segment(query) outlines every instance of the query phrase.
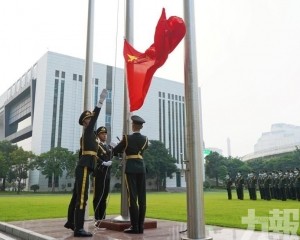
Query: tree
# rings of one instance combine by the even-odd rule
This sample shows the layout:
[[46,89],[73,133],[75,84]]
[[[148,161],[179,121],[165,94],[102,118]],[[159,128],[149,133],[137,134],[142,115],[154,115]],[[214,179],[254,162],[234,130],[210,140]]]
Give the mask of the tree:
[[266,164],[262,159],[263,158],[257,158],[259,159],[255,159],[247,161],[246,164],[256,173],[258,173],[263,170],[267,169]]
[[291,152],[283,153],[275,155],[261,157],[247,161],[246,164],[256,172],[259,172],[263,170],[270,171],[282,170],[284,171],[292,169],[296,168],[294,167],[299,167],[300,155],[300,151],[298,147],[296,145],[295,150],[296,151]]
[[246,169],[248,169],[247,167],[245,170],[244,165],[245,167],[246,163],[237,158],[235,158],[229,157],[226,162],[227,168],[227,169],[229,173],[232,177],[234,177],[236,176],[232,174],[236,174],[238,172],[242,172],[240,173],[244,174],[248,173]]
[[61,177],[63,173],[63,171],[67,169],[67,164],[69,168],[70,161],[71,163],[74,159],[74,154],[66,148],[56,147],[57,148],[52,148],[50,151],[43,153],[35,159],[35,167],[39,170],[41,170],[42,174],[46,176],[48,179],[52,179],[52,192],[56,191],[55,190],[55,178]]
[[117,178],[118,179],[120,179],[122,175],[123,161],[123,159],[121,155],[120,156],[116,156],[112,159],[114,160],[111,167],[111,174]]
[[17,192],[19,193],[21,189],[21,184],[22,180],[24,180],[28,178],[28,170],[30,170],[31,169],[30,164],[30,158],[31,160],[34,156],[34,154],[30,151],[24,151],[22,147],[19,147],[11,153],[10,152],[11,164],[11,170],[14,174],[15,178],[15,181],[17,181]]
[[11,162],[10,153],[17,149],[17,146],[6,140],[2,140],[4,141],[0,141],[0,178],[4,179],[3,180],[3,182],[1,190],[4,191],[5,191],[6,185],[5,187],[6,183],[7,175],[8,175],[11,164]]
[[76,153],[72,154],[72,157],[71,155],[65,159],[65,163],[66,177],[73,178],[75,175],[75,169],[76,165],[79,155],[79,150],[77,150]]
[[218,153],[216,152],[211,152],[210,154],[205,157],[206,162],[205,165],[205,171],[208,177],[213,178],[215,178],[216,182],[216,186],[219,186],[219,181],[220,177],[223,177],[226,172],[226,169],[225,158]]
[[170,155],[162,142],[155,140],[149,140],[150,144],[148,148],[145,152],[144,154],[144,158],[147,170],[147,178],[155,178],[157,181],[157,190],[165,190],[166,188],[166,178],[168,177],[172,177],[172,174],[178,170],[176,164],[176,159],[174,158]]

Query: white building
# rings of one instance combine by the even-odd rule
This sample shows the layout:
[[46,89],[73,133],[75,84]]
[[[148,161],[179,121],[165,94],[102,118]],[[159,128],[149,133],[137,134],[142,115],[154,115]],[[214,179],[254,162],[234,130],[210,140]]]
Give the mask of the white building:
[[278,154],[287,152],[291,152],[296,150],[296,146],[300,147],[300,126],[296,126],[289,124],[282,123],[278,123],[271,126],[271,131],[262,133],[261,137],[259,138],[257,142],[254,146],[254,153],[244,156],[241,160],[248,160],[260,157]]
[[[79,141],[81,134],[81,129],[78,123],[78,119],[83,109],[83,82],[85,66],[85,60],[52,52],[47,52],[17,81],[0,97],[0,138],[9,140],[36,154],[40,154],[48,151],[52,148],[60,146],[75,152],[79,147]],[[181,162],[185,153],[185,145],[184,84],[166,79],[154,77],[144,104],[140,110],[134,113],[143,117],[147,121],[142,131],[151,140],[159,140],[163,142],[171,155],[177,159],[178,169],[182,168]],[[117,141],[117,136],[121,138],[123,129],[123,103],[124,73],[123,69],[116,68],[98,63],[93,64],[93,91],[92,102],[96,105],[99,95],[104,87],[110,92],[98,119],[97,126],[105,125],[109,130],[108,141]],[[40,172],[36,171],[29,174],[28,185],[39,184],[41,190],[49,190],[51,186],[51,181],[42,176]],[[179,170],[172,178],[167,180],[167,187],[186,187],[184,172]],[[67,185],[67,190],[71,189],[73,179],[66,179],[63,175],[58,184],[58,190],[63,185]]]

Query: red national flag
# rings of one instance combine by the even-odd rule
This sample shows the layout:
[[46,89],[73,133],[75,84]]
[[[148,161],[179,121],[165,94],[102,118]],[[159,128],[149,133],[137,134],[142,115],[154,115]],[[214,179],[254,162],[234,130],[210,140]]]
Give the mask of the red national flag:
[[130,112],[140,109],[143,104],[151,83],[152,78],[156,70],[164,64],[168,57],[168,54],[172,52],[183,38],[186,32],[184,21],[180,17],[173,16],[168,19],[166,19],[165,9],[163,8],[161,16],[157,24],[154,38],[154,42],[143,54],[135,50],[125,39],[123,53],[126,65],[126,71],[130,105]]

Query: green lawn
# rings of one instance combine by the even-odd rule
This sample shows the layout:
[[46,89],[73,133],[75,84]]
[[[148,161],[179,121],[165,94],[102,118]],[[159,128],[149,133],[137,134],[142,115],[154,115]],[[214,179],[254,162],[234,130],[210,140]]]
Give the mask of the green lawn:
[[[248,195],[245,193],[245,201],[237,200],[233,191],[233,200],[227,200],[227,192],[205,192],[204,197],[205,223],[211,225],[241,228],[247,228],[247,225],[243,224],[241,219],[248,216],[248,209],[255,209],[255,215],[258,217],[270,217],[275,216],[270,213],[273,209],[279,209],[281,212],[285,209],[296,209],[298,212],[298,220],[292,218],[288,219],[292,222],[298,224],[298,235],[300,235],[299,220],[299,202],[290,200],[285,202],[277,200],[267,201],[262,200],[250,201]],[[56,218],[66,217],[68,204],[72,194],[36,194],[6,195],[0,194],[0,221],[10,222],[11,221],[35,219]],[[186,193],[147,193],[147,212],[146,216],[149,218],[163,219],[186,222]],[[115,215],[120,213],[120,194],[116,193],[111,193],[109,199],[107,213],[109,215]],[[90,215],[93,215],[92,202],[92,195],[90,195],[89,201]],[[256,229],[261,229],[257,225]]]

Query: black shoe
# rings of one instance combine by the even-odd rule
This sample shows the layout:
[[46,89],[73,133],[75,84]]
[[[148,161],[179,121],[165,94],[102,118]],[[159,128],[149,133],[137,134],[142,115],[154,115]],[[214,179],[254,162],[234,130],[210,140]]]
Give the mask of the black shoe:
[[137,234],[139,234],[140,233],[138,229],[131,226],[130,228],[124,230],[124,233]]
[[67,221],[64,226],[65,228],[70,229],[74,231],[74,224]]
[[74,233],[74,237],[92,237],[92,233],[88,232],[87,232],[83,229],[78,229],[80,230],[75,230]]

